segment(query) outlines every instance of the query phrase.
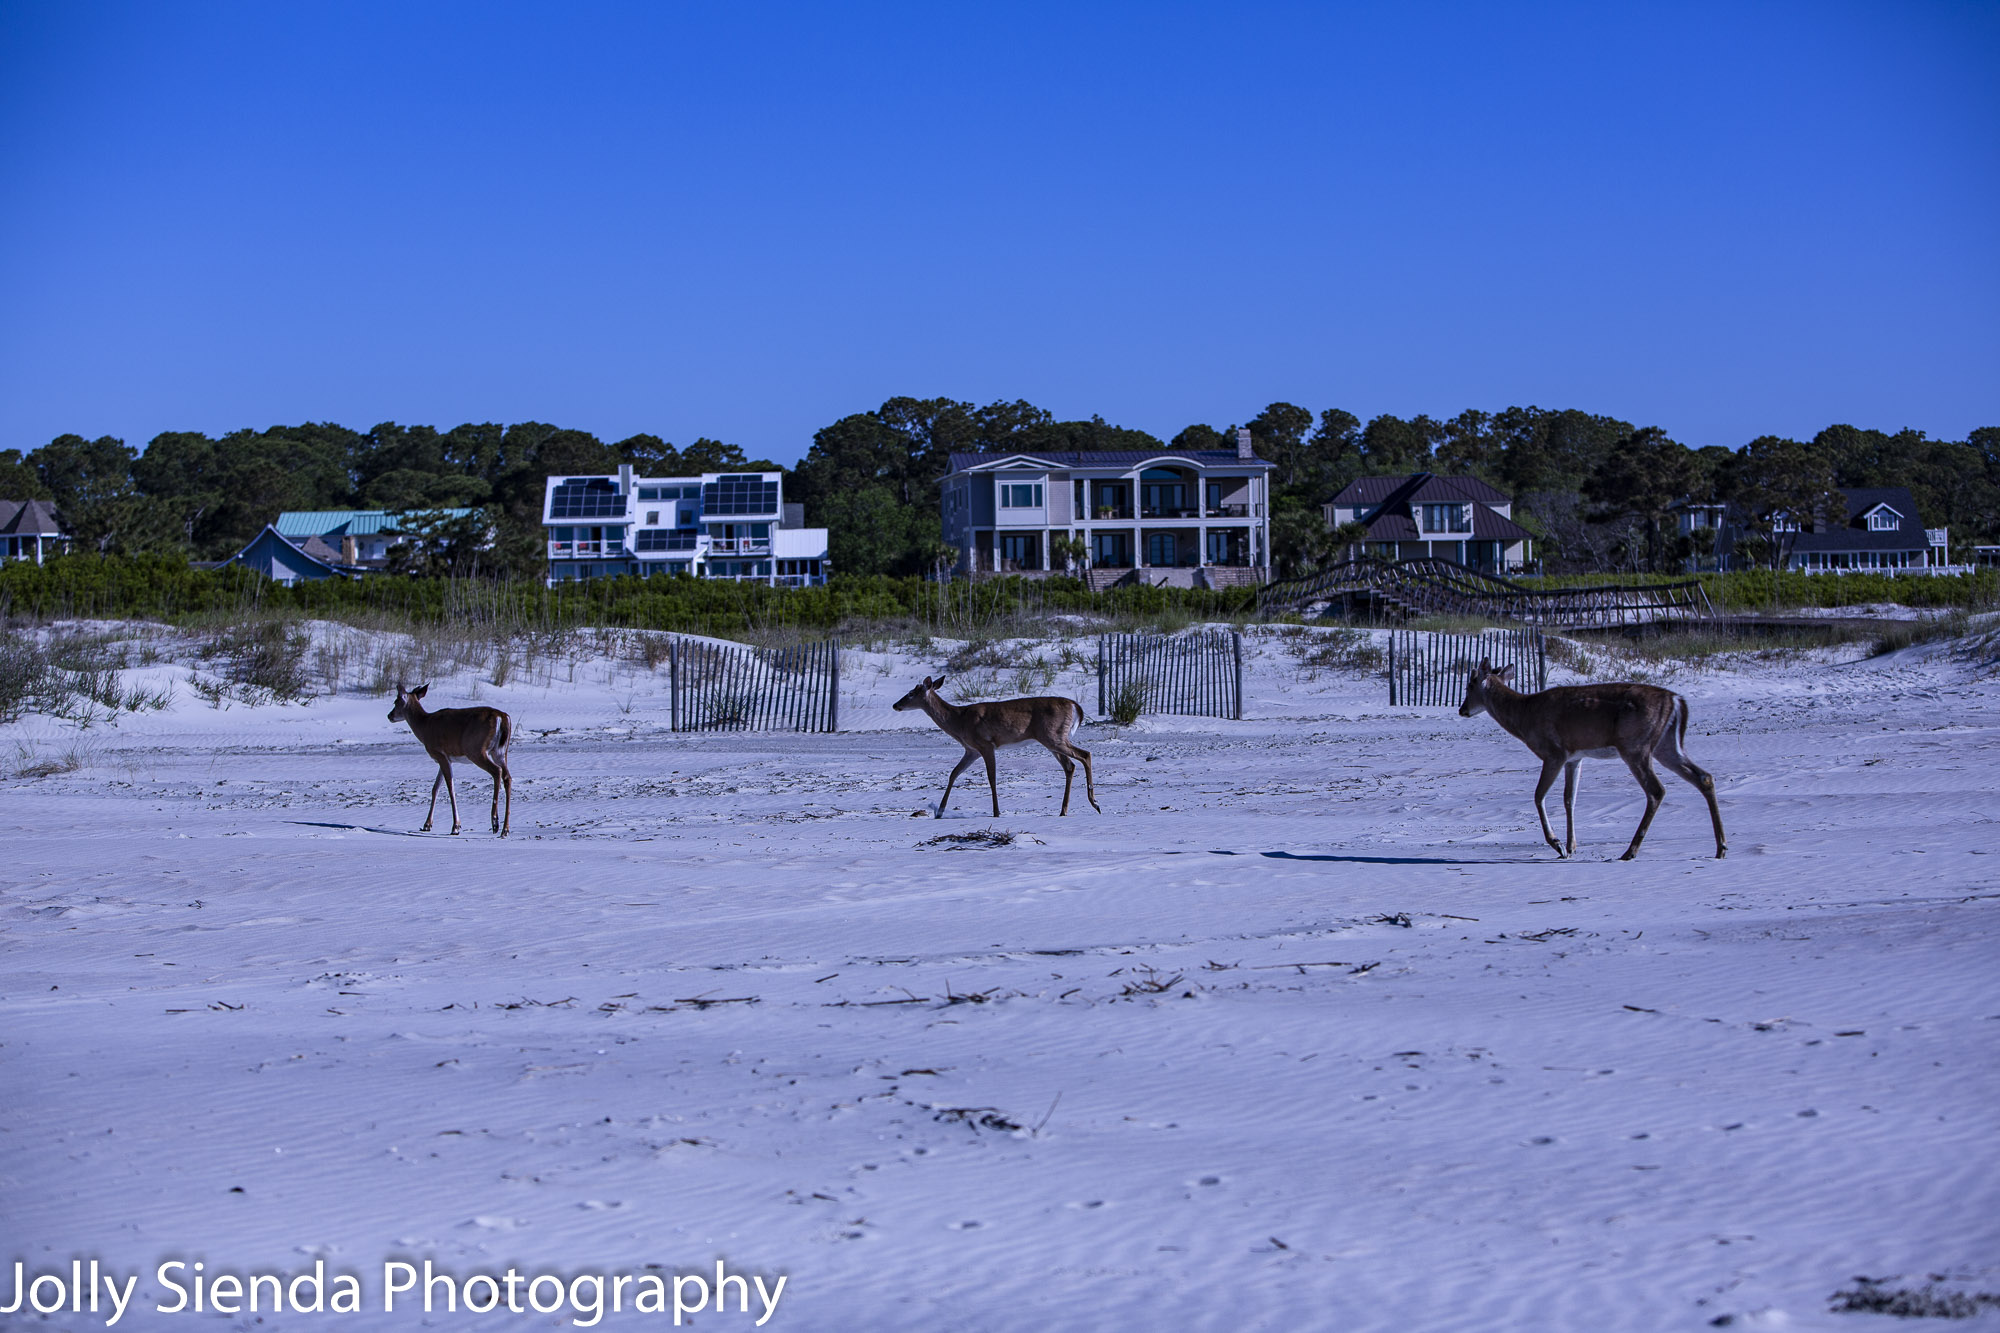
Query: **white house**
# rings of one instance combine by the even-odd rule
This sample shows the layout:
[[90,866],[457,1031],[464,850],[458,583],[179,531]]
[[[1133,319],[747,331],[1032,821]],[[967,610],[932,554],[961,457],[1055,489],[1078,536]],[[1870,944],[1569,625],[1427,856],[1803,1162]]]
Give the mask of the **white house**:
[[[1063,570],[1092,571],[1096,583],[1127,575],[1151,583],[1216,586],[1261,581],[1269,572],[1269,463],[1252,455],[1247,432],[1239,432],[1238,450],[954,453],[941,484],[943,540],[958,551],[957,571],[975,576],[1008,573],[1034,575]],[[1082,541],[1081,559],[1067,559],[1055,544]]]
[[70,548],[70,537],[60,528],[53,503],[39,500],[13,501],[0,499],[0,560],[31,560],[40,565],[48,555],[64,553]]
[[552,476],[546,480],[544,519],[550,582],[624,575],[682,574],[788,586],[823,585],[831,571],[827,529],[804,527],[803,505],[782,502],[782,472],[712,473],[676,478],[639,478],[628,464],[614,475]]

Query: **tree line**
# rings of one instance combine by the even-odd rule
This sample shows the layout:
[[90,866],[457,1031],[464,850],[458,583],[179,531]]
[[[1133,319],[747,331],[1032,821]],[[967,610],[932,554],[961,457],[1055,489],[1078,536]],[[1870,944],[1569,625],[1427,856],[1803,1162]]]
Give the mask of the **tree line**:
[[[284,510],[362,508],[415,512],[467,507],[485,511],[481,524],[439,527],[412,572],[538,577],[545,566],[540,521],[546,476],[611,472],[624,462],[651,476],[738,470],[786,471],[786,499],[804,503],[809,523],[830,529],[830,555],[840,573],[909,575],[932,567],[941,543],[938,483],[953,452],[1076,450],[1234,449],[1235,426],[1189,425],[1169,441],[1097,418],[1066,422],[1023,400],[988,404],[900,397],[818,429],[804,460],[789,470],[706,436],[679,447],[647,433],[608,443],[587,432],[540,423],[460,425],[449,430],[385,423],[363,432],[324,422],[227,433],[163,432],[139,452],[114,437],[62,436],[32,451],[0,450],[0,498],[51,500],[81,549],[128,555],[159,553],[226,559]],[[1280,574],[1299,574],[1338,557],[1354,534],[1328,529],[1320,507],[1357,477],[1425,471],[1479,477],[1515,497],[1515,518],[1535,534],[1551,572],[1678,570],[1706,534],[1680,535],[1669,507],[1681,499],[1736,502],[1753,515],[1782,510],[1827,522],[1837,516],[1840,487],[1908,486],[1927,524],[1952,528],[1954,544],[2000,537],[2000,427],[1980,427],[1961,442],[1833,424],[1806,441],[1764,435],[1738,448],[1683,446],[1661,429],[1571,409],[1468,410],[1446,420],[1381,414],[1365,422],[1339,407],[1315,411],[1280,401],[1247,420],[1257,455],[1273,463],[1273,547]],[[484,546],[479,534],[490,525],[498,540]]]

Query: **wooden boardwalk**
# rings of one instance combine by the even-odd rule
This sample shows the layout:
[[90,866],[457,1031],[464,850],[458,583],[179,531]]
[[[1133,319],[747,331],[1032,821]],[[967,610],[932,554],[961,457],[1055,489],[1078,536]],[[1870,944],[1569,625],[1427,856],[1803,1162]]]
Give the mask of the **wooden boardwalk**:
[[1397,562],[1362,560],[1345,562],[1310,577],[1270,584],[1260,591],[1257,608],[1262,616],[1303,611],[1316,604],[1367,596],[1406,615],[1466,615],[1547,627],[1604,627],[1712,619],[1714,611],[1699,580],[1647,585],[1613,585],[1552,589],[1534,588],[1438,558],[1423,558]]

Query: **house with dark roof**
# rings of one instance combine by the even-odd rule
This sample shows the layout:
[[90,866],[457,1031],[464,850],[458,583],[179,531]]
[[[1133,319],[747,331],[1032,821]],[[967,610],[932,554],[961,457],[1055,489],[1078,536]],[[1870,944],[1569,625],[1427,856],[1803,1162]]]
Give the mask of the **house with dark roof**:
[[[1772,534],[1785,552],[1786,569],[1814,573],[1927,571],[1948,565],[1948,529],[1924,527],[1911,491],[1904,487],[1864,488],[1843,488],[1847,508],[1844,521],[1822,525],[1789,523],[1781,516]],[[1680,531],[1689,536],[1713,527],[1713,568],[1750,568],[1766,564],[1769,557],[1755,556],[1747,544],[1753,537],[1761,543],[1761,526],[1734,504],[1682,502],[1676,506]]]
[[0,500],[0,560],[31,560],[40,565],[46,556],[68,552],[71,538],[62,531],[52,502],[38,500]]
[[959,553],[955,572],[977,577],[1007,574],[1038,576],[1066,570],[1086,574],[1094,585],[1128,580],[1190,587],[1262,582],[1269,574],[1269,475],[1274,465],[1254,456],[1247,431],[1239,431],[1237,450],[1045,451],[953,453],[941,482],[942,539]]
[[1442,558],[1488,573],[1502,574],[1522,572],[1531,561],[1533,535],[1511,519],[1512,497],[1475,478],[1439,476],[1422,471],[1413,475],[1363,477],[1351,483],[1321,509],[1330,528],[1358,521],[1369,531],[1360,553],[1387,559]]

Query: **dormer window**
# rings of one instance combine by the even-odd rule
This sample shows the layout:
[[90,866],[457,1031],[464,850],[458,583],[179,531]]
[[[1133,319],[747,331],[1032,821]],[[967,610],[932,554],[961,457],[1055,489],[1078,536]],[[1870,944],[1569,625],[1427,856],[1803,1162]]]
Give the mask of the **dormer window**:
[[1781,512],[1773,515],[1771,521],[1772,531],[1776,533],[1795,533],[1800,531],[1800,526],[1796,518]]
[[1901,514],[1885,505],[1881,505],[1871,511],[1867,516],[1867,526],[1869,531],[1897,531],[1901,525]]
[[1472,531],[1471,508],[1470,504],[1427,503],[1422,506],[1424,530],[1428,532],[1468,532]]

